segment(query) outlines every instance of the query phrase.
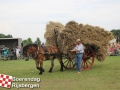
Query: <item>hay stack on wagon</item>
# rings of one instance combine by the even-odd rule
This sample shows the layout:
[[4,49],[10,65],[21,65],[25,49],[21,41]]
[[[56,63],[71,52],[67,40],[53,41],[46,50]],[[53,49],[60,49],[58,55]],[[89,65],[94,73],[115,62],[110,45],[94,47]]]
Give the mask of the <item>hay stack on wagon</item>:
[[[58,33],[62,32],[63,28],[64,30],[64,25],[62,25],[62,24],[58,22],[54,22],[50,21],[46,26],[46,31],[44,35],[44,36],[46,40],[45,46],[46,44],[47,46],[50,45],[56,45],[55,41],[54,30],[55,29],[59,30],[58,31]],[[55,27],[59,26],[58,27],[58,28]]]
[[[47,24],[46,31],[45,35],[46,42],[47,45],[55,45],[54,30],[55,26],[59,25],[60,26],[58,32],[58,36],[57,41],[60,49],[65,55],[67,52],[67,51],[74,48],[76,44],[76,39],[80,38],[83,44],[85,45],[87,45],[85,44],[90,45],[94,47],[94,49],[98,49],[99,50],[95,51],[95,55],[96,57],[99,61],[103,61],[105,59],[107,51],[107,46],[110,40],[113,39],[113,34],[108,31],[104,30],[104,29],[97,26],[86,25],[80,24],[74,21],[72,21],[68,22],[64,27],[61,23],[57,24],[59,23],[49,22],[51,23]],[[53,23],[55,24],[53,26]],[[46,38],[46,37],[48,37],[50,38]],[[50,27],[52,28],[49,28]]]

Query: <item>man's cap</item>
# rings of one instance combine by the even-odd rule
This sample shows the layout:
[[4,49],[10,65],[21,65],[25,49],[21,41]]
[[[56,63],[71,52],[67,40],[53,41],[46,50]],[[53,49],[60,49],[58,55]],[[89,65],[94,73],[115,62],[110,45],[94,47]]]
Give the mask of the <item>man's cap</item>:
[[78,39],[76,41],[78,42],[82,40]]

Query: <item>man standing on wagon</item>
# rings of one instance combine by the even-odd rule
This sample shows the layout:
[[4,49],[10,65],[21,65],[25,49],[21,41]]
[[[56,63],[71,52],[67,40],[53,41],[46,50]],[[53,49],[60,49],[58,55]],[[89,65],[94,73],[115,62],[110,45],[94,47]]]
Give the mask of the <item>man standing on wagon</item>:
[[77,39],[77,44],[73,50],[69,50],[72,52],[76,52],[75,61],[75,63],[77,67],[77,74],[80,74],[81,69],[82,69],[81,65],[82,61],[82,57],[84,52],[84,46],[82,44],[80,39]]

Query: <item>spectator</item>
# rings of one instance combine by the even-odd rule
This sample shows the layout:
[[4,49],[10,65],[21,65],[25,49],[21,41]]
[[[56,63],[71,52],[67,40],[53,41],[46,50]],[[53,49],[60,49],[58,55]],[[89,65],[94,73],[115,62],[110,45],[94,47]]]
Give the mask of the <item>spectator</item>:
[[15,61],[16,57],[16,48],[12,48],[11,53],[13,54],[13,58]]
[[111,54],[114,54],[114,46],[112,45],[111,44],[110,49]]
[[119,49],[116,47],[118,46],[114,47],[114,54],[117,55],[119,54]]
[[17,45],[16,50],[16,55],[18,61],[20,58],[20,50]]
[[4,60],[6,60],[8,56],[8,50],[6,48],[4,51]]
[[116,43],[116,45],[118,49],[119,52],[120,49],[120,44],[118,43]]
[[110,50],[111,47],[109,43],[108,50],[107,52],[109,53],[106,55],[110,56],[111,54],[111,48]]
[[44,46],[44,43],[40,44],[43,46]]
[[22,59],[24,59],[23,52],[23,47],[21,47],[20,51],[20,55]]

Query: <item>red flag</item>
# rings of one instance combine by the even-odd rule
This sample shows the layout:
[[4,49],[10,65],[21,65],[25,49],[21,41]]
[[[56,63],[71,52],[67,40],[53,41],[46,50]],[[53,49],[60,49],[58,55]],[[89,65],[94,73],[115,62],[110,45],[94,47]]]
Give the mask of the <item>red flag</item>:
[[11,88],[12,76],[1,74],[0,75],[0,86],[3,87],[7,88]]

